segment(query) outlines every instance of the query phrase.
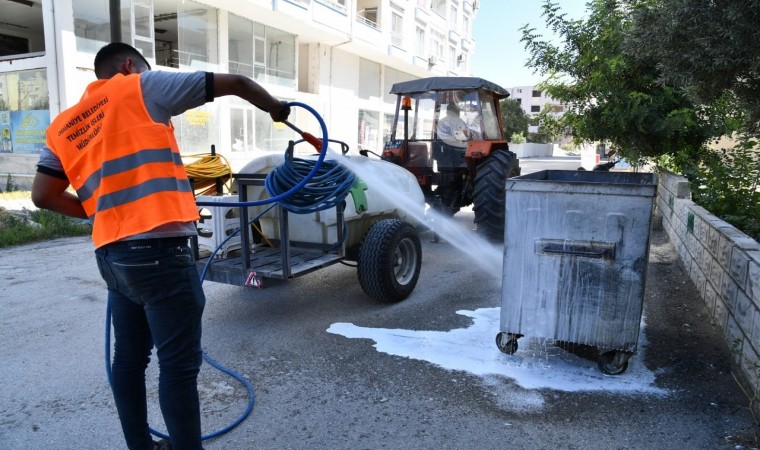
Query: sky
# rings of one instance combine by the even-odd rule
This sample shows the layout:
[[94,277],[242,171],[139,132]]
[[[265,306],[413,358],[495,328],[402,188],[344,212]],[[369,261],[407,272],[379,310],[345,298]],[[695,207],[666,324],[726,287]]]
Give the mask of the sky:
[[[471,70],[473,76],[480,77],[495,83],[507,89],[517,86],[528,86],[538,84],[542,79],[541,74],[533,74],[533,70],[524,66],[529,56],[520,40],[522,33],[518,30],[527,23],[547,38],[554,36],[547,30],[545,18],[541,16],[543,0],[479,0],[480,6],[473,24],[473,36],[475,40],[475,51],[471,58]],[[581,19],[585,14],[585,5],[587,0],[555,0],[570,19]]]

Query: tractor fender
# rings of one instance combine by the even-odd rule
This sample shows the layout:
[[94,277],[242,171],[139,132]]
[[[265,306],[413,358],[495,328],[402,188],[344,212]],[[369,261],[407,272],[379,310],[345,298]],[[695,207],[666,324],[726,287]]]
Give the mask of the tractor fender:
[[471,176],[474,178],[477,173],[477,166],[479,165],[494,152],[498,150],[509,150],[508,141],[502,140],[496,140],[492,141],[470,141],[464,155],[464,159]]
[[493,152],[500,149],[509,150],[508,141],[498,140],[500,141],[475,141],[469,142],[467,149],[464,156],[465,159],[472,160],[476,162],[481,159],[488,157]]

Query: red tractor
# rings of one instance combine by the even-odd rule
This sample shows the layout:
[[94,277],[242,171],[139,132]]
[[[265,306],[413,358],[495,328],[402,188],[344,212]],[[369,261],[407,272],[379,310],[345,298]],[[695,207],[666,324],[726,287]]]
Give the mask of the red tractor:
[[508,97],[507,91],[495,84],[479,78],[463,77],[433,77],[397,83],[392,86],[390,93],[398,95],[396,111],[389,141],[385,143],[382,158],[402,166],[415,175],[429,205],[442,214],[450,216],[467,206],[473,205],[477,232],[493,242],[503,242],[505,218],[505,185],[507,178],[520,175],[519,159],[509,150],[501,118],[499,100]]

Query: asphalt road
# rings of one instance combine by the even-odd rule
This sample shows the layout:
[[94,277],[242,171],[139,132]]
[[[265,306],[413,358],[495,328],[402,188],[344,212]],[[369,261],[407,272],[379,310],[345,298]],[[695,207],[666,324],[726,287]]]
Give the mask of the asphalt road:
[[[746,399],[729,374],[730,351],[721,340],[665,235],[657,229],[652,236],[645,297],[646,334],[628,372],[616,377],[601,377],[592,362],[586,374],[581,357],[578,370],[596,390],[563,390],[562,350],[553,348],[536,357],[524,350],[512,356],[501,354],[494,344],[488,358],[516,358],[504,366],[523,375],[478,374],[477,360],[471,368],[448,370],[424,355],[436,340],[450,350],[450,357],[465,357],[481,354],[446,334],[473,326],[474,319],[457,311],[487,311],[500,306],[501,281],[490,278],[447,242],[434,243],[423,233],[423,267],[417,287],[408,300],[390,305],[374,303],[361,291],[354,268],[338,264],[286,283],[260,290],[206,282],[207,306],[204,318],[204,349],[212,358],[245,376],[257,390],[252,414],[236,429],[206,442],[206,449],[574,449],[732,449],[754,430]],[[120,449],[124,447],[104,370],[105,287],[98,274],[88,238],[72,238],[0,250],[0,449]],[[248,394],[241,384],[204,363],[199,381],[206,433],[232,423],[245,409]],[[373,339],[351,337],[326,331],[337,324],[369,330],[389,330],[388,335],[418,340],[407,345],[416,356],[402,356],[381,350]],[[528,388],[518,379],[536,373],[551,374],[555,369],[557,387]],[[156,363],[149,370],[151,424],[162,428],[155,387]],[[645,391],[598,387],[607,380],[616,386],[641,383],[640,373],[652,374]],[[549,163],[521,159],[524,170],[548,168]],[[472,222],[472,212],[464,211],[455,217],[466,226]],[[488,330],[486,340],[492,340],[498,329]],[[575,169],[578,160],[563,161]]]

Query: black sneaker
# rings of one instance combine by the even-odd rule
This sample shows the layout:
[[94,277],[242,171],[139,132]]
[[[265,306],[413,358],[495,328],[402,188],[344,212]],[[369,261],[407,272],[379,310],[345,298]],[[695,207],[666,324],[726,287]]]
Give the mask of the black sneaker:
[[161,439],[160,441],[156,442],[154,440],[154,450],[172,450],[173,448],[170,441],[169,441],[165,439]]

